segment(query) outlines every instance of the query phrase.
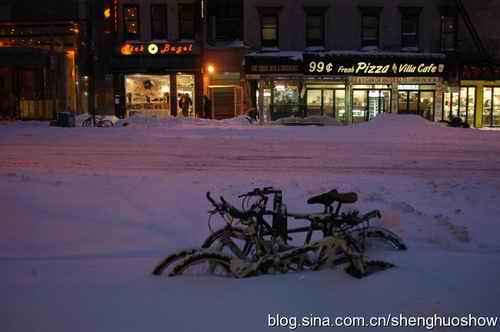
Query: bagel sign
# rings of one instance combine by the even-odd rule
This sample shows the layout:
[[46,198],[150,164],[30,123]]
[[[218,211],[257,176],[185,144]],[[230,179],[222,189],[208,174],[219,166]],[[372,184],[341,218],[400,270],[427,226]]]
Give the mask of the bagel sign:
[[125,43],[121,45],[119,49],[119,53],[124,56],[143,55],[155,56],[164,55],[184,55],[193,53],[193,43],[171,43],[167,42],[165,43]]

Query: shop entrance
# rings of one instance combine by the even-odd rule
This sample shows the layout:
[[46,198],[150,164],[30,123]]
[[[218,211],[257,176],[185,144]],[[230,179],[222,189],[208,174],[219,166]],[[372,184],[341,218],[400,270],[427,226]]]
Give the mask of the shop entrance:
[[434,120],[435,91],[430,89],[423,90],[425,86],[404,85],[400,85],[398,89],[399,89],[398,104],[398,113],[403,114],[417,114],[429,120]]
[[391,90],[385,87],[382,89],[363,89],[357,88],[353,89],[353,113],[352,115],[354,123],[371,120],[381,113],[391,112]]
[[[242,91],[241,87],[237,86],[209,86],[209,98],[212,103],[211,107],[212,113],[208,117],[219,120],[232,118],[236,116],[241,113]],[[204,115],[205,117],[208,115]]]

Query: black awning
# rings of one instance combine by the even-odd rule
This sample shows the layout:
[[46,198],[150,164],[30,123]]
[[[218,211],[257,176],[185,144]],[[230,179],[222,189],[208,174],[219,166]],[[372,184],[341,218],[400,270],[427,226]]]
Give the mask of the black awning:
[[259,75],[266,74],[302,74],[303,70],[302,53],[298,52],[271,52],[273,53],[252,54],[245,56],[245,74],[255,74]]
[[188,55],[176,56],[173,55],[169,56],[116,56],[111,59],[111,71],[117,73],[136,73],[159,72],[190,71],[189,72],[201,70],[201,60],[199,56],[195,55]]

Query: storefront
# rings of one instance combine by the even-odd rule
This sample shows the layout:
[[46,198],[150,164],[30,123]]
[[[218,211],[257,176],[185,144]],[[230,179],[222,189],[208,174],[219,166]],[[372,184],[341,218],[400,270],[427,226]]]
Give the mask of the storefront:
[[464,121],[475,127],[500,127],[500,65],[496,64],[489,65],[479,64],[469,64],[463,65],[459,68],[460,86],[450,86],[444,95],[444,101],[443,119],[447,120],[453,117],[459,117]]
[[368,121],[383,113],[418,114],[433,122],[442,119],[444,89],[445,55],[435,54],[369,53],[351,52],[332,52],[323,53],[309,52],[303,54],[292,52],[268,53],[254,53],[246,57],[246,79],[253,88],[250,94],[255,94],[256,106],[265,121],[273,121],[280,118],[294,116],[301,117],[324,116],[336,119],[338,122],[346,124]]
[[127,43],[120,46],[119,53],[113,58],[112,69],[114,73],[115,111],[118,117],[128,117],[134,115],[162,118],[173,116],[194,117],[200,116],[202,87],[201,68],[199,53],[199,48],[192,43]]
[[294,116],[302,117],[305,115],[303,106],[303,92],[304,88],[303,77],[303,71],[301,61],[302,57],[302,53],[296,52],[285,52],[281,53],[256,53],[248,55],[245,59],[245,66],[246,78],[250,95],[251,107],[256,109],[262,121],[274,121],[282,118]]
[[330,52],[326,53],[304,53],[304,65],[307,89],[307,95],[306,114],[310,109],[317,114],[318,106],[321,100],[323,110],[325,106],[324,92],[314,89],[310,88],[320,81],[323,87],[327,87],[326,110],[334,109],[334,112],[321,112],[322,115],[332,116],[344,123],[356,123],[370,120],[382,113],[418,114],[430,120],[436,120],[436,114],[441,115],[441,99],[438,92],[443,90],[443,74],[445,69],[444,56],[440,55],[423,55],[367,54],[339,52]]
[[40,48],[0,47],[0,119],[37,120],[52,120],[56,113],[67,110],[76,111],[76,95],[74,70],[75,66],[73,54],[61,52],[52,54],[48,51]]

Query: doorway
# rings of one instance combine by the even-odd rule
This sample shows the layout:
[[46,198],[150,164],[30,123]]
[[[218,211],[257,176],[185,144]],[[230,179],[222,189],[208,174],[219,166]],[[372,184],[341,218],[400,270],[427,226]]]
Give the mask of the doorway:
[[421,116],[429,120],[434,121],[435,90],[419,90],[417,86],[411,89],[404,89],[405,87],[400,86],[398,94],[398,114],[416,114]]
[[353,89],[353,112],[352,117],[354,123],[362,122],[371,120],[381,113],[386,113],[391,112],[391,91],[388,89]]

